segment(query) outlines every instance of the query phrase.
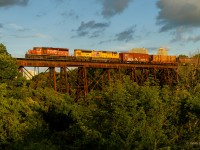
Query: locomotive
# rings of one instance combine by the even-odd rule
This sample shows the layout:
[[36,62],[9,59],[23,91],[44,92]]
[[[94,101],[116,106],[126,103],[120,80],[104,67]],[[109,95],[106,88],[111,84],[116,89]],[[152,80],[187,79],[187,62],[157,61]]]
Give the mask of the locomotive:
[[25,55],[25,58],[40,59],[50,59],[50,58],[54,59],[58,59],[65,58],[67,56],[69,56],[69,49],[67,48],[61,48],[45,47],[33,47],[33,49],[32,50],[28,50]]
[[84,61],[89,61],[108,62],[129,63],[160,63],[173,64],[177,64],[177,60],[176,56],[172,56],[165,53],[164,54],[160,54],[160,52],[162,52],[166,49],[161,48],[158,50],[159,54],[160,55],[150,55],[145,51],[144,53],[144,49],[141,51],[137,49],[138,50],[132,50],[128,52],[124,52],[108,51],[92,50],[78,49],[74,49],[74,55],[72,56],[69,55],[69,50],[68,48],[64,48],[44,47],[33,47],[33,49],[32,50],[28,50],[25,55],[25,58],[30,59],[46,59],[63,60]]

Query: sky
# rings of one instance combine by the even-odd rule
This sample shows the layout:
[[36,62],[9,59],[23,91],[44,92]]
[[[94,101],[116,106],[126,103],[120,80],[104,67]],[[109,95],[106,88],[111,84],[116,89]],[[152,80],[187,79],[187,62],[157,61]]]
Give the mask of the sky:
[[168,49],[168,54],[173,55],[177,55],[181,54],[190,55],[196,53],[200,48],[200,7],[199,0],[0,0],[0,43],[3,43],[6,47],[11,56],[23,58],[26,51],[35,47],[56,47],[69,48],[72,56],[74,49],[104,50],[111,51],[119,51],[117,52],[127,51],[133,48],[145,48],[149,50],[149,54],[156,54],[159,47],[164,47]]

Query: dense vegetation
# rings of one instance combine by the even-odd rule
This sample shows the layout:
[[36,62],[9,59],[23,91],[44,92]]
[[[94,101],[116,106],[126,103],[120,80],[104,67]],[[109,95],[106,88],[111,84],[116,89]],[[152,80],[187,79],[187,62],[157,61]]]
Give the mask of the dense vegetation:
[[102,91],[91,91],[84,100],[80,99],[78,102],[74,102],[74,98],[62,93],[56,92],[46,84],[44,75],[38,75],[37,80],[33,80],[29,81],[22,77],[18,76],[16,61],[8,53],[5,46],[1,43],[0,48],[0,149],[33,150],[41,150],[46,149],[50,150],[75,149],[94,149],[98,150],[105,149],[111,150],[152,149],[161,149],[165,150],[174,149],[190,149],[195,147],[199,147],[200,137],[200,79],[199,77],[194,80],[190,77],[191,73],[190,66],[184,68],[180,68],[180,83],[174,87],[164,86],[151,86],[148,84],[139,87],[136,83],[132,83],[128,77],[124,76],[122,82],[121,80],[110,82]]

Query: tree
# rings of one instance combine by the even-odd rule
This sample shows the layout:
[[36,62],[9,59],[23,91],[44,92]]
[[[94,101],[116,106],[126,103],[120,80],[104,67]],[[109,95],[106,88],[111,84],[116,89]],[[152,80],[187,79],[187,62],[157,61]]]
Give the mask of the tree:
[[177,57],[180,58],[188,58],[188,56],[183,54],[181,54]]
[[163,129],[164,123],[166,119],[165,116],[164,106],[159,96],[160,92],[158,87],[154,87],[144,86],[140,87],[135,83],[131,83],[130,78],[125,78],[123,82],[119,80],[116,82],[112,83],[108,86],[106,86],[102,92],[98,93],[94,91],[94,93],[90,92],[90,94],[84,102],[88,105],[82,105],[83,109],[80,109],[80,113],[77,113],[78,123],[83,133],[83,137],[77,142],[82,149],[149,149],[155,149],[165,147],[165,142],[168,140]]
[[200,54],[198,53],[196,54],[191,58],[200,58]]
[[5,46],[2,44],[0,44],[0,83],[3,83],[13,79],[17,76],[18,73],[17,70],[18,69],[17,64],[15,59],[10,56],[12,55],[8,54],[8,53]]
[[4,46],[1,42],[0,45],[0,54],[10,55],[9,54],[7,51],[6,46]]
[[[30,128],[35,128],[39,121],[34,117],[35,113],[31,108],[33,104],[30,104],[22,100],[18,99],[14,99],[13,97],[9,97],[6,83],[2,83],[4,84],[0,84],[0,149],[6,149],[14,144],[20,142],[18,141],[23,141],[24,135],[26,135],[28,130],[32,129]],[[26,101],[31,100],[28,98],[26,98]]]

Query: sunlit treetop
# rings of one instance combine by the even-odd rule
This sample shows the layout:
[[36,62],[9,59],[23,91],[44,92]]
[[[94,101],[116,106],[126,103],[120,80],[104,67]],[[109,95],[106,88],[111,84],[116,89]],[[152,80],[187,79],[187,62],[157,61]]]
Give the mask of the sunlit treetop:
[[1,42],[0,45],[0,54],[10,55],[9,54],[7,51],[6,46],[4,46]]

